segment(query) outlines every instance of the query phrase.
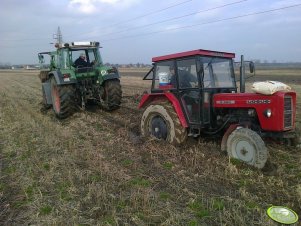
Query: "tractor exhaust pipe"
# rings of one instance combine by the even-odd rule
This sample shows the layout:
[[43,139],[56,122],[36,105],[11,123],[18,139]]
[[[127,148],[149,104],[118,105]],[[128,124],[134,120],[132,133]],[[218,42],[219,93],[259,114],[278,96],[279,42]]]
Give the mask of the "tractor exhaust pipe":
[[241,55],[241,59],[240,74],[240,93],[245,93],[245,70],[244,57],[245,56]]

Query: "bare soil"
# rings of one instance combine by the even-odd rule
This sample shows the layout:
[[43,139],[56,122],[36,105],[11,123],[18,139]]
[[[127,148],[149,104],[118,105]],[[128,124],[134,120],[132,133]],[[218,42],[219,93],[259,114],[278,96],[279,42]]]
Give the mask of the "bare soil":
[[[129,71],[121,71],[123,95],[122,108],[111,113],[103,111],[96,106],[91,106],[85,111],[79,111],[66,120],[61,121],[56,119],[52,110],[43,110],[42,105],[41,85],[38,76],[38,71],[0,71],[0,225],[7,225],[174,225],[238,225],[279,225],[267,217],[266,210],[270,205],[283,205],[291,208],[301,215],[301,159],[300,150],[273,143],[268,143],[269,161],[264,170],[258,170],[241,163],[229,159],[220,149],[219,140],[197,139],[190,138],[184,145],[175,147],[164,142],[140,137],[140,118],[143,112],[137,108],[142,93],[150,87],[149,81],[141,81],[147,71]],[[298,84],[292,83],[292,87],[300,94],[301,90]],[[299,73],[290,76],[295,79]],[[298,99],[298,110],[301,103]]]

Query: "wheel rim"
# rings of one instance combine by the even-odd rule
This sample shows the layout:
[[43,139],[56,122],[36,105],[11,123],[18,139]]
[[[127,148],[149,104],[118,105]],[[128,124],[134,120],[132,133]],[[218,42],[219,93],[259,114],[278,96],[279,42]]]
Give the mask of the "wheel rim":
[[239,159],[245,162],[251,162],[254,158],[254,156],[256,152],[255,146],[250,143],[246,141],[242,140],[239,140],[233,144],[232,150],[235,152],[234,155],[235,156]]
[[60,111],[60,99],[58,90],[57,86],[53,85],[52,87],[52,91],[53,101],[54,102],[53,105],[55,109],[55,110],[58,114]]
[[164,119],[160,116],[156,116],[152,118],[150,124],[150,130],[152,135],[159,139],[162,139],[166,140],[167,138],[168,131],[166,123]]

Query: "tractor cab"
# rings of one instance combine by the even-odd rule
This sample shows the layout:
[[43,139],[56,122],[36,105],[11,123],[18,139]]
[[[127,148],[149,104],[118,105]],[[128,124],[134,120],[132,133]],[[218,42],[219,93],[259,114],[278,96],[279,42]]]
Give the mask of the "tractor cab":
[[213,119],[211,116],[212,102],[212,96],[217,93],[237,93],[237,88],[235,79],[233,58],[236,56],[232,53],[219,52],[204,50],[197,50],[176,54],[174,54],[153,58],[153,69],[143,78],[147,80],[152,80],[152,84],[151,93],[163,93],[170,92],[177,96],[185,113],[186,119],[194,128],[203,127],[210,124]]

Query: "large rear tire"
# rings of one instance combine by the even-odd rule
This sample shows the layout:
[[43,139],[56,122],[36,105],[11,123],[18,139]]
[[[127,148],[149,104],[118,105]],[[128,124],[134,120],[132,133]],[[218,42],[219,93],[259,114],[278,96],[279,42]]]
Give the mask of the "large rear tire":
[[52,77],[51,80],[51,91],[52,103],[53,109],[57,118],[62,119],[66,118],[72,114],[74,110],[74,104],[72,98],[74,94],[74,90],[72,86],[73,85],[62,85],[58,86],[56,81],[54,77]]
[[104,86],[104,93],[102,97],[101,105],[105,110],[110,111],[115,110],[119,108],[121,103],[122,93],[120,82],[118,79],[113,79],[115,80],[109,80],[105,81]]
[[141,130],[142,136],[153,136],[159,139],[165,140],[172,144],[177,145],[182,143],[186,140],[187,136],[187,132],[186,128],[181,125],[179,118],[170,102],[166,101],[157,102],[150,105],[146,108],[142,116],[141,123]]
[[249,129],[245,128],[240,128],[233,131],[230,135],[227,141],[227,151],[229,156],[233,158],[238,159],[248,164],[260,169],[263,168],[267,160],[268,152],[263,140],[261,138],[257,133]]

